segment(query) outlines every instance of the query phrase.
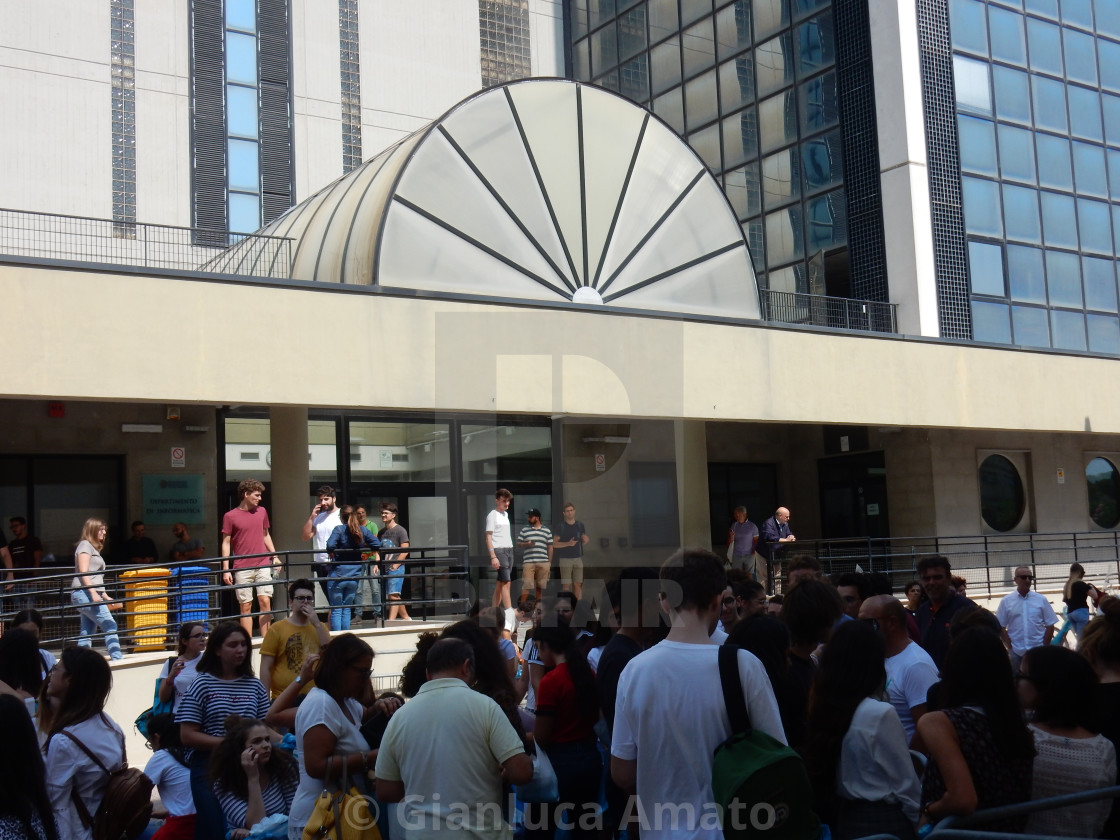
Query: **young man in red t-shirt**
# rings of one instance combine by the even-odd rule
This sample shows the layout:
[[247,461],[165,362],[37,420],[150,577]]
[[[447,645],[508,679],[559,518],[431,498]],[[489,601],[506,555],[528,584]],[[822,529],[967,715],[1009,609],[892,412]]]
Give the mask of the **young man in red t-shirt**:
[[[223,517],[221,554],[222,558],[223,582],[226,586],[237,584],[236,595],[241,615],[240,622],[251,637],[252,631],[252,601],[254,589],[257,596],[261,637],[266,636],[271,624],[272,564],[280,564],[269,530],[270,525],[267,511],[260,503],[265,487],[259,480],[247,479],[238,484],[239,506],[227,512]],[[231,571],[229,558],[233,555]],[[273,556],[245,556],[268,554]]]

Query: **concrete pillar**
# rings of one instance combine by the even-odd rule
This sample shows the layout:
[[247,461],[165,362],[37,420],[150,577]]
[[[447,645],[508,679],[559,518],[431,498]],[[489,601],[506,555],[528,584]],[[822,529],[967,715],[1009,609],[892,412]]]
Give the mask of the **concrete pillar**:
[[677,479],[678,505],[682,546],[711,548],[707,461],[706,422],[701,420],[674,420],[674,427]]
[[[284,406],[270,408],[271,486],[271,500],[266,500],[271,522],[271,531],[276,548],[280,551],[310,548],[310,543],[303,543],[300,533],[311,509],[309,492],[310,479],[308,449],[308,408]],[[303,576],[309,571],[310,561],[309,554],[293,558],[292,577]]]

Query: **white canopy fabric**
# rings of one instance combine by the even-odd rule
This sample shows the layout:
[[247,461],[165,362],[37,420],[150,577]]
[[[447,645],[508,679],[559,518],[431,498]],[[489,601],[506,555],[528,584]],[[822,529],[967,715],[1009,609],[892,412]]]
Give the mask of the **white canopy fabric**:
[[[758,319],[760,314],[756,281],[742,230],[721,188],[694,152],[664,124],[643,109],[610,91],[566,80],[539,79],[514,82],[478,93],[296,206],[259,232],[294,239],[291,277],[295,279],[472,294],[516,300],[562,300],[701,315]],[[264,258],[264,250],[249,237],[210,263],[210,269],[237,274]]]

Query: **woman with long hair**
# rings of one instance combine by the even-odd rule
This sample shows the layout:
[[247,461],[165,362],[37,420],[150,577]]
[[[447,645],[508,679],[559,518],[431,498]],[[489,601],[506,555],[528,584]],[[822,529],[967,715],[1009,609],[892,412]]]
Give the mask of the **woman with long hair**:
[[182,698],[197,676],[197,666],[206,647],[207,634],[204,623],[196,622],[187,622],[181,625],[178,635],[178,656],[174,660],[165,662],[159,676],[161,680],[159,691],[160,700],[164,703],[173,702],[173,712],[178,709]]
[[[1104,594],[1098,602],[1098,615],[1087,625],[1078,645],[1078,653],[1086,659],[1096,674],[1099,682],[1094,691],[1097,719],[1101,733],[1111,741],[1120,757],[1120,716],[1115,711],[1120,708],[1120,600]],[[1113,838],[1120,837],[1120,800],[1114,800],[1111,811],[1101,836]],[[1115,783],[1120,785],[1119,769]]]
[[[1041,646],[1029,650],[1021,660],[1018,678],[1018,690],[1020,701],[1030,720],[1029,726],[1036,749],[1033,769],[1032,800],[1110,786],[1115,782],[1117,766],[1116,751],[1111,741],[1099,734],[1095,711],[1097,678],[1090,664],[1075,652],[1059,646]],[[1026,833],[1065,836],[1096,837],[1100,835],[1111,806],[1110,800],[1099,800],[1072,807],[1032,813],[1028,819]]]
[[[935,822],[949,815],[968,815],[977,810],[1021,802],[1030,799],[1034,745],[1021,713],[1006,649],[998,636],[986,627],[978,626],[964,631],[953,640],[945,660],[938,695],[941,711],[929,712],[919,719],[913,747],[928,754],[929,759],[922,789],[922,822]],[[1026,817],[1013,817],[985,824],[990,830],[1022,832]]]
[[787,740],[791,743],[803,743],[805,736],[804,701],[800,699],[790,673],[791,636],[788,627],[776,617],[758,613],[736,623],[725,644],[741,648],[754,654],[764,666],[777,702]]
[[[296,753],[299,758],[299,784],[289,815],[289,840],[300,840],[302,829],[313,811],[316,799],[324,788],[337,792],[344,772],[361,788],[368,772],[375,765],[377,750],[371,749],[360,729],[367,710],[364,705],[372,696],[371,677],[374,652],[364,640],[352,634],[344,634],[333,638],[321,652],[314,674],[315,684],[298,708],[295,721]],[[379,701],[371,706],[390,716],[400,704]]]
[[195,837],[202,840],[225,836],[225,822],[220,805],[212,790],[209,774],[210,757],[226,737],[226,720],[231,715],[262,720],[269,710],[269,694],[261,682],[254,677],[250,658],[251,638],[238,621],[225,621],[218,624],[211,633],[197,667],[198,675],[184,696],[175,714],[183,744],[190,750],[191,787],[197,811]]
[[191,840],[195,834],[195,818],[196,810],[191,791],[189,766],[179,735],[179,725],[174,722],[173,715],[165,713],[153,716],[148,723],[148,745],[153,752],[144,769],[144,773],[153,783],[158,790],[163,811],[153,813],[153,817],[165,818],[163,824],[150,840]]
[[227,721],[227,735],[213,752],[210,765],[210,772],[214,789],[233,840],[248,836],[250,830],[265,817],[289,813],[299,780],[299,774],[295,758],[285,751],[273,748],[270,729],[260,720],[232,715]]
[[350,627],[351,613],[359,587],[363,569],[362,551],[380,547],[380,541],[367,529],[362,527],[361,517],[351,505],[344,505],[340,510],[341,524],[335,527],[325,545],[331,559],[330,574],[326,584],[328,597],[331,607],[329,625],[331,631],[348,631]]
[[110,612],[111,600],[108,596],[104,584],[105,562],[100,552],[104,549],[108,529],[104,520],[89,517],[84,524],[80,539],[75,550],[75,562],[76,574],[70,583],[71,602],[78,610],[80,617],[80,632],[78,646],[92,647],[91,637],[96,630],[103,633],[106,647],[111,659],[118,660],[124,657],[117,634],[117,625]]
[[818,816],[831,827],[833,837],[842,840],[880,833],[892,834],[900,840],[914,838],[919,806],[920,789],[907,744],[905,730],[891,704],[878,699],[886,685],[885,643],[881,634],[868,623],[849,622],[839,625],[823,652],[810,694],[806,741],[803,753],[815,795]]
[[38,712],[37,698],[43,682],[37,639],[33,634],[25,630],[17,628],[7,631],[0,639],[0,693],[13,695],[23,703],[30,717],[36,719]]
[[[569,627],[559,625],[540,627],[534,634],[544,665],[551,668],[541,680],[537,696],[536,717],[533,736],[536,745],[547,752],[558,780],[560,802],[574,803],[574,811],[567,818],[574,825],[571,835],[576,838],[594,838],[598,833],[590,828],[598,805],[598,793],[603,761],[598,750],[594,727],[599,718],[598,695],[594,675],[576,643],[576,635]],[[528,808],[525,815],[528,834],[535,837],[553,836],[556,828],[554,806]]]
[[44,764],[36,732],[19,699],[8,695],[0,695],[0,720],[5,720],[5,758],[0,763],[0,840],[59,840],[52,805],[46,788]]
[[1063,599],[1066,605],[1066,617],[1075,636],[1079,640],[1090,618],[1088,603],[1091,597],[1094,601],[1099,597],[1099,593],[1095,586],[1084,581],[1085,570],[1078,562],[1070,565],[1070,573],[1063,589]]
[[91,840],[92,824],[87,824],[86,818],[96,814],[108,785],[109,775],[86,753],[86,749],[111,771],[125,764],[125,741],[122,729],[103,712],[113,681],[108,663],[102,656],[85,647],[71,647],[64,650],[49,678],[45,691],[51,702],[52,714],[40,716],[40,726],[47,724],[45,754],[45,781],[60,837],[70,840]]

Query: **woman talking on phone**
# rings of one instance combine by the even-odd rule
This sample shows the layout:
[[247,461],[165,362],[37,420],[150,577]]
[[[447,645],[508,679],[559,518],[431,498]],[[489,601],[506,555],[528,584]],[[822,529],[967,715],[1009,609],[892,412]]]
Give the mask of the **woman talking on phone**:
[[214,789],[233,840],[247,836],[252,828],[266,817],[276,814],[288,814],[299,782],[298,764],[288,752],[273,748],[270,729],[260,720],[232,717],[226,721],[228,734],[212,754],[210,772]]

